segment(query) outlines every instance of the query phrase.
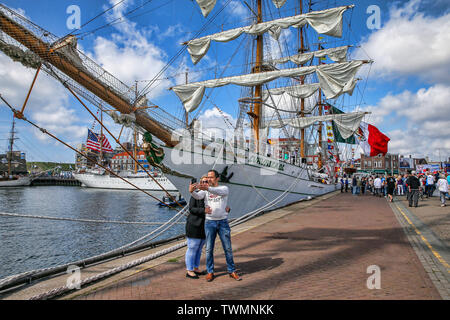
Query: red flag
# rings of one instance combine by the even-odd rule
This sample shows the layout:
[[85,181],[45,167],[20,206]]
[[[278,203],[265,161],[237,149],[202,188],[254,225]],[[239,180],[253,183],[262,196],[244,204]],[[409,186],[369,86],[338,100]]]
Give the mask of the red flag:
[[388,150],[388,143],[390,140],[387,136],[382,133],[374,126],[364,122],[361,122],[359,130],[359,135],[360,145],[365,154],[371,156],[375,156],[379,154],[385,155]]

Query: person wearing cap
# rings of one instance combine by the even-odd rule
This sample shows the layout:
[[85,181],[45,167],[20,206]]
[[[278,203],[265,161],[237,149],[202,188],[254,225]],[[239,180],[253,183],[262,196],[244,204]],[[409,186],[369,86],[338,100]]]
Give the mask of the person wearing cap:
[[409,193],[409,207],[413,207],[411,206],[417,207],[418,205],[420,182],[416,175],[416,171],[412,171],[410,176],[408,177],[407,182],[408,189]]

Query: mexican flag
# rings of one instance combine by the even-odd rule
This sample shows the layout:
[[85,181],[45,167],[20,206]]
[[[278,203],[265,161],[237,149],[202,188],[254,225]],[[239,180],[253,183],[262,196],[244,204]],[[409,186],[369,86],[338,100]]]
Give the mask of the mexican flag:
[[359,140],[360,146],[364,153],[369,156],[373,157],[379,154],[385,155],[388,150],[388,143],[390,140],[387,136],[382,133],[374,126],[364,122],[361,122],[360,126],[357,133],[357,139]]
[[[342,137],[337,127],[333,121],[332,126],[333,134],[336,142],[342,143],[353,144],[357,144],[357,140],[356,140],[354,135],[353,135],[346,139],[342,138]],[[333,106],[328,106],[327,110],[329,110],[330,114],[343,114],[344,112],[340,110]]]

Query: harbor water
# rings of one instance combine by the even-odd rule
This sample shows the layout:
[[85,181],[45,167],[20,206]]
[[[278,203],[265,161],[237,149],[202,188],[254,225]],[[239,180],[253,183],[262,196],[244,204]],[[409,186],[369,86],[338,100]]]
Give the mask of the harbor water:
[[[59,265],[83,259],[109,251],[131,242],[147,234],[160,225],[119,224],[65,221],[36,219],[17,217],[0,216],[0,279],[15,274],[31,270]],[[143,192],[131,190],[112,190],[77,187],[47,186],[38,187],[0,188],[0,212],[4,213],[77,219],[126,221],[141,222],[165,222],[179,211],[157,206],[158,202]],[[184,223],[178,223],[153,241],[166,239],[184,233]],[[164,192],[149,192],[159,199],[163,197]],[[184,217],[179,222],[185,222]]]

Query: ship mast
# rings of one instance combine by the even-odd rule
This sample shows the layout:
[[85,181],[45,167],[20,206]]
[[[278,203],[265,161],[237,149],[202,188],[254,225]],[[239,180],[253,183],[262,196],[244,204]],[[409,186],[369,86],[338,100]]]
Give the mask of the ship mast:
[[9,141],[9,146],[8,165],[8,176],[9,178],[12,174],[12,166],[13,148],[14,139],[15,121],[15,116],[13,116],[13,119],[11,133]]
[[[319,143],[318,154],[318,169],[319,171],[322,167],[322,151],[323,153],[322,146],[322,139],[323,139],[322,135],[322,131],[323,127],[322,126],[322,122],[320,122],[318,128],[318,139]],[[322,96],[322,92],[321,88],[319,88],[318,93],[318,98],[319,116],[323,116],[323,108],[321,96]],[[320,43],[318,45],[318,50],[322,50]],[[317,64],[321,65],[321,58],[319,58],[319,63]]]
[[[253,109],[251,113],[249,113],[254,119],[253,124],[254,134],[256,145],[256,152],[259,152],[259,133],[261,118],[262,94],[262,85],[257,85],[254,90]],[[263,34],[257,36],[256,41],[257,41],[256,50],[256,59],[254,68],[252,73],[258,73],[262,72],[263,54]],[[257,23],[262,23],[262,0],[257,0]]]
[[[136,160],[137,158],[137,133],[136,126],[134,126],[134,143],[133,156]],[[138,96],[138,83],[139,82],[135,81],[135,88],[136,100]],[[137,163],[138,162],[134,161],[134,174],[138,173],[137,172]]]
[[[304,127],[301,131],[300,153],[300,155],[301,159],[305,158],[305,130]],[[304,45],[303,30],[303,26],[302,26],[299,31],[300,37],[300,47],[298,51],[300,53],[304,53],[305,49]],[[305,104],[304,103],[304,98],[301,98],[301,109],[300,116],[303,117],[305,116],[304,111]],[[300,7],[300,14],[303,14],[303,9],[302,0],[299,1]],[[305,77],[301,77],[300,81],[301,85],[304,85],[305,81],[304,82]],[[304,67],[303,63],[301,66]]]

